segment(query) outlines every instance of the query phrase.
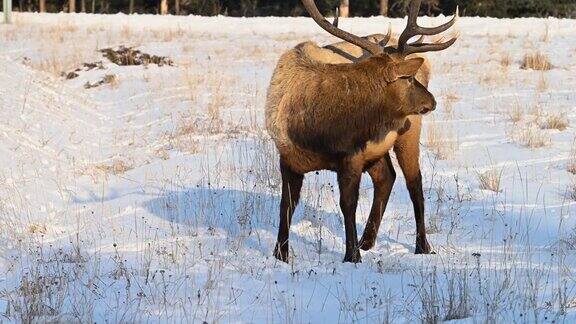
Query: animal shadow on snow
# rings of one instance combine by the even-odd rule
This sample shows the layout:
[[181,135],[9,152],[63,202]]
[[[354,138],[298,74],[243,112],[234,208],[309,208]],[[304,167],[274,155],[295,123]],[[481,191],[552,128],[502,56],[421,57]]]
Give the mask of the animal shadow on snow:
[[[180,191],[168,191],[156,198],[146,202],[142,205],[151,213],[174,224],[181,224],[190,227],[193,232],[199,233],[203,232],[224,234],[226,240],[232,241],[242,238],[242,247],[256,250],[265,255],[271,255],[275,241],[278,227],[280,196],[264,193],[214,188],[199,188],[190,188]],[[304,258],[318,259],[318,254],[333,259],[340,259],[344,252],[344,227],[342,217],[338,212],[328,212],[309,205],[301,201],[293,217],[290,235],[290,245]],[[361,234],[365,224],[358,223],[358,229]],[[398,243],[380,235],[378,239]]]

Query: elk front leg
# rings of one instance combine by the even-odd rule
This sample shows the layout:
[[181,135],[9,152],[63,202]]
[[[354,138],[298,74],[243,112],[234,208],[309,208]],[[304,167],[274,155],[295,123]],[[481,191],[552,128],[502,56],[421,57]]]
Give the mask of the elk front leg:
[[359,249],[356,225],[356,212],[359,194],[359,188],[362,171],[362,167],[360,163],[355,163],[352,161],[345,161],[338,171],[338,181],[340,193],[340,206],[344,216],[346,243],[346,251],[344,259],[344,262],[349,262],[356,263],[361,262],[361,257]]
[[416,235],[415,254],[427,254],[431,253],[431,249],[426,237],[424,200],[422,184],[422,178],[420,169],[419,156],[420,152],[419,145],[421,126],[421,115],[414,118],[410,118],[412,125],[408,132],[398,137],[394,147],[398,162],[406,180],[407,188],[409,192],[411,200],[413,204],[416,226]]
[[369,217],[360,242],[360,248],[363,250],[369,250],[374,246],[383,215],[385,210],[396,178],[396,174],[393,167],[391,159],[389,154],[386,155],[367,170],[373,182],[374,188],[374,192],[373,201]]
[[299,201],[304,175],[293,172],[285,163],[281,162],[280,164],[280,168],[282,180],[282,194],[280,206],[280,219],[277,240],[274,251],[274,255],[279,261],[288,262],[289,250],[289,231],[293,213]]
[[424,201],[422,185],[422,178],[420,170],[418,170],[415,176],[411,176],[409,181],[407,178],[407,185],[413,205],[415,215],[416,229],[417,237],[416,235],[415,254],[428,254],[433,253],[426,237],[425,219],[424,212]]

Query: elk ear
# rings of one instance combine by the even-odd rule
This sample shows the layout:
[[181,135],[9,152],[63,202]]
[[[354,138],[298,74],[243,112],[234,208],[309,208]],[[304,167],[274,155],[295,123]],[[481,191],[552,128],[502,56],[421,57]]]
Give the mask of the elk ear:
[[424,58],[419,57],[407,60],[398,63],[397,66],[397,73],[398,77],[404,77],[415,76],[419,69],[420,69],[424,62]]
[[396,64],[390,63],[385,69],[384,79],[388,82],[393,82],[395,81],[400,77],[398,73],[398,67]]

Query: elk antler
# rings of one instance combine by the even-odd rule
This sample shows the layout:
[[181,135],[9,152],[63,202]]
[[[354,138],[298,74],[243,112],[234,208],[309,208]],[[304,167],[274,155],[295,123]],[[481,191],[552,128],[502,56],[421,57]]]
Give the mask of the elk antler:
[[[421,0],[413,0],[410,5],[407,26],[400,36],[398,41],[398,45],[396,52],[406,56],[409,54],[443,50],[454,44],[457,39],[457,36],[446,42],[436,43],[423,43],[423,35],[434,35],[439,34],[447,30],[455,24],[459,16],[458,6],[453,18],[448,22],[439,26],[429,28],[418,26],[417,19],[421,4]],[[420,39],[413,43],[407,43],[411,38],[418,35],[421,35]]]
[[[457,39],[457,36],[445,42],[433,43],[423,43],[424,36],[434,35],[439,34],[447,30],[455,24],[459,16],[458,7],[452,19],[448,22],[439,26],[430,28],[418,26],[417,19],[421,4],[421,0],[413,0],[410,4],[407,26],[400,36],[398,42],[398,48],[385,47],[391,38],[391,26],[386,36],[377,44],[366,39],[355,35],[338,28],[338,10],[335,19],[333,23],[328,22],[322,15],[315,4],[314,0],[302,0],[302,3],[312,19],[322,28],[329,33],[343,40],[358,46],[374,55],[380,54],[384,52],[395,53],[405,56],[410,54],[443,50],[454,44]],[[416,42],[408,43],[411,38],[418,35],[422,36]]]
[[339,9],[340,8],[336,7],[335,12],[335,17],[333,23],[332,23],[334,27],[338,28],[339,20]]
[[380,40],[378,44],[382,47],[384,48],[388,43],[390,40],[392,36],[392,29],[391,24],[389,24],[388,31],[384,38],[381,40]]
[[374,55],[380,54],[384,52],[384,48],[377,44],[371,42],[361,37],[357,36],[338,28],[337,26],[338,22],[337,21],[333,24],[326,20],[319,11],[315,4],[314,0],[302,0],[302,3],[312,19],[322,28],[329,33],[343,40],[358,46]]

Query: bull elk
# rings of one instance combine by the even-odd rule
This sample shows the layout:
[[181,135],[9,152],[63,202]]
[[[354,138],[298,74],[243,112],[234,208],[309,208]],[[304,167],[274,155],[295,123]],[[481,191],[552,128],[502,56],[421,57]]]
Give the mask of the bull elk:
[[[289,255],[289,228],[294,210],[299,200],[304,174],[319,170],[336,171],[340,193],[340,207],[344,216],[346,243],[344,262],[362,262],[359,249],[368,250],[374,246],[377,232],[395,180],[395,174],[389,153],[393,147],[405,175],[415,214],[417,235],[415,253],[431,253],[430,247],[427,241],[424,222],[424,202],[419,161],[419,140],[422,115],[434,110],[436,106],[435,97],[428,91],[429,67],[425,59],[412,54],[444,50],[457,41],[455,37],[444,43],[423,43],[422,38],[415,42],[408,43],[414,36],[435,35],[448,30],[456,21],[458,14],[450,21],[438,27],[426,28],[416,25],[421,0],[413,1],[410,7],[407,26],[400,36],[396,47],[387,46],[392,33],[362,38],[338,28],[337,23],[331,24],[320,13],[313,0],[302,0],[304,6],[315,22],[326,31],[346,42],[322,48],[311,42],[302,43],[282,55],[276,67],[268,90],[266,106],[266,127],[279,152],[282,183],[279,230],[273,256],[286,263]],[[356,230],[356,212],[361,174],[368,171],[374,184],[374,197],[369,219],[359,243]],[[365,54],[359,59],[352,59],[358,52]]]

